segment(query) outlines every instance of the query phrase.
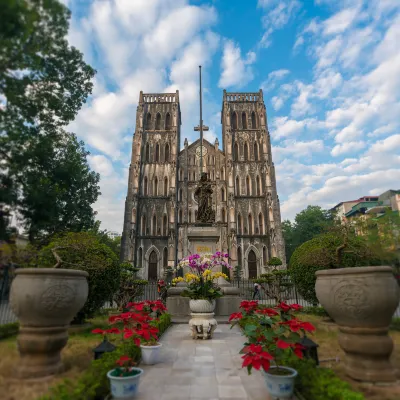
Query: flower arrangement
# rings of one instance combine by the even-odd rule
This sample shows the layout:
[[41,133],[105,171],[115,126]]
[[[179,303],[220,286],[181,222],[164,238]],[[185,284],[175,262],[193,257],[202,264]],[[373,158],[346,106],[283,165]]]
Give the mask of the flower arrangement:
[[215,281],[221,277],[225,279],[229,279],[227,275],[221,272],[211,272],[217,266],[232,268],[224,259],[230,256],[219,251],[214,254],[206,254],[204,255],[194,254],[181,260],[176,267],[176,271],[180,270],[184,268],[189,268],[190,272],[187,273],[182,277],[173,278],[172,283],[184,282],[188,283],[188,288],[183,291],[181,296],[196,300],[200,299],[211,300],[222,297],[222,293]]
[[302,321],[296,318],[294,313],[302,308],[299,304],[288,304],[281,302],[276,306],[271,308],[261,305],[256,301],[242,301],[240,305],[241,311],[231,315],[229,320],[233,326],[238,324],[244,329],[244,333],[247,338],[243,352],[243,362],[242,367],[246,367],[250,375],[252,368],[259,370],[262,368],[266,372],[270,370],[271,362],[277,366],[272,373],[279,375],[285,375],[285,371],[282,367],[283,362],[291,353],[302,359],[305,347],[300,342],[306,332],[312,332],[316,329],[311,323]]
[[[162,301],[159,300],[155,301],[148,301],[129,303],[127,305],[128,311],[122,313],[118,315],[109,316],[109,324],[114,326],[108,329],[93,329],[91,333],[104,335],[109,334],[120,334],[122,338],[122,341],[129,339],[133,340],[136,346],[153,346],[158,343],[158,329],[154,325],[160,315],[164,313],[167,310]],[[123,356],[124,358],[119,360],[120,363],[125,362],[127,363],[123,365],[119,364],[120,366],[125,368],[124,371],[129,367],[128,362],[127,356]]]
[[134,370],[133,368],[136,364],[131,358],[125,355],[122,355],[115,363],[119,366],[113,370],[112,375],[112,376],[121,377],[125,377],[132,376],[140,374],[140,370]]

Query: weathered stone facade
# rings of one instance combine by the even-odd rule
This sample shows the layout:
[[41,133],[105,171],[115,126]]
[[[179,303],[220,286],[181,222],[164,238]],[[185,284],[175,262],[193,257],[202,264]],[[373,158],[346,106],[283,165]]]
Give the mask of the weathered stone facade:
[[[197,225],[197,203],[194,195],[200,176],[200,139],[190,145],[185,138],[183,149],[179,153],[181,117],[178,90],[175,94],[140,94],[129,174],[128,192],[126,200],[121,255],[121,260],[128,260],[141,267],[143,278],[151,279],[162,275],[166,266],[174,266],[177,260],[193,252],[202,251],[201,241],[194,245],[194,230],[199,235]],[[218,139],[212,144],[203,139],[203,169],[211,180],[213,188],[212,202],[215,213],[215,221],[210,229],[214,241],[211,247],[204,246],[204,251],[217,249],[229,253],[232,265],[242,265],[245,278],[254,277],[264,272],[264,267],[271,256],[281,257],[285,265],[285,254],[281,228],[280,206],[276,188],[275,169],[272,161],[270,137],[262,91],[255,93],[228,93],[224,91],[221,117],[223,148],[219,148]],[[206,227],[203,236],[208,236]]]

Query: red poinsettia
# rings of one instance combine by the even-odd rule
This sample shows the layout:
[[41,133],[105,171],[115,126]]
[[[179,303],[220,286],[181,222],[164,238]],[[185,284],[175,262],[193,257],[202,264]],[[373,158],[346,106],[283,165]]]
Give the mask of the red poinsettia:
[[243,301],[240,306],[243,312],[233,313],[230,317],[229,321],[234,325],[240,322],[240,326],[242,327],[247,338],[247,342],[245,348],[241,351],[244,352],[242,366],[247,368],[250,374],[252,368],[258,369],[262,368],[267,371],[270,366],[270,362],[273,360],[278,367],[285,358],[285,353],[291,353],[302,359],[304,347],[301,343],[302,338],[306,332],[313,332],[315,329],[311,323],[297,319],[294,313],[302,308],[297,304],[287,304],[281,301],[276,307],[266,307],[255,301]]

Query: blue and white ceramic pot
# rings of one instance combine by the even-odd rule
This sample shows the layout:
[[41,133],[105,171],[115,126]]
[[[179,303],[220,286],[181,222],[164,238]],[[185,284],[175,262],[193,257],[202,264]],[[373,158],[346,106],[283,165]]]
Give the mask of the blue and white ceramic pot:
[[137,375],[121,377],[117,376],[111,376],[114,370],[108,371],[107,376],[110,382],[111,392],[114,400],[129,400],[134,399],[138,392],[140,380],[140,378],[143,373],[143,369],[133,367],[132,370],[135,370],[139,372]]
[[295,379],[298,374],[296,370],[288,367],[279,367],[279,368],[288,372],[288,375],[278,375],[273,373],[276,371],[277,367],[273,366],[274,367],[270,367],[269,372],[262,371],[268,391],[273,399],[289,399],[293,397],[295,383]]

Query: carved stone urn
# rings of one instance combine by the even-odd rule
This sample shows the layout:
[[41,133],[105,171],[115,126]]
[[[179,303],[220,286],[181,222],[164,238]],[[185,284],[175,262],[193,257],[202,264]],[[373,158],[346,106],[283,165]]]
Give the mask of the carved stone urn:
[[20,325],[17,341],[20,358],[17,366],[16,377],[23,379],[35,379],[55,374],[62,371],[61,352],[68,340],[68,328],[75,315],[85,304],[88,294],[87,272],[78,270],[46,268],[27,268],[17,270],[11,287],[10,302],[12,309],[18,318]]
[[345,370],[348,376],[356,380],[375,383],[396,381],[398,372],[394,369],[389,360],[393,349],[393,342],[388,332],[392,317],[396,309],[399,305],[400,293],[399,287],[394,277],[392,268],[385,266],[381,267],[361,267],[325,270],[316,271],[317,280],[315,288],[317,297],[321,304],[339,327],[339,344],[346,354],[345,363]]

